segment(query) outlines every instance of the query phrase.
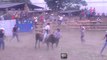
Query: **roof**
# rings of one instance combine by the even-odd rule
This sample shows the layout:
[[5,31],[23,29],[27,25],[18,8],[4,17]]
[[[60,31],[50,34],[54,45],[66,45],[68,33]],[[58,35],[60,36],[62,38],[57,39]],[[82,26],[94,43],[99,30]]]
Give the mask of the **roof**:
[[28,4],[28,7],[31,8],[35,9],[36,8],[44,8],[33,4]]
[[[0,4],[0,9],[11,8],[17,8],[15,9],[22,8],[20,9],[24,8],[24,7],[26,3],[6,3],[8,4],[4,3],[6,4]],[[33,9],[36,8],[43,8],[29,3],[27,3],[28,7]]]
[[9,3],[7,4],[0,4],[0,8],[7,8],[19,5],[20,5],[24,3]]

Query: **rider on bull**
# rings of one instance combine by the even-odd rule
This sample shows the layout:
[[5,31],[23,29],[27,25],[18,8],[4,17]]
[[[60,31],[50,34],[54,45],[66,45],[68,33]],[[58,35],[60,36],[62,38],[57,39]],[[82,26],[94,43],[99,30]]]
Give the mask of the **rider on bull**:
[[46,23],[48,24],[43,28],[44,33],[43,40],[45,43],[45,39],[49,36],[50,30],[50,23]]

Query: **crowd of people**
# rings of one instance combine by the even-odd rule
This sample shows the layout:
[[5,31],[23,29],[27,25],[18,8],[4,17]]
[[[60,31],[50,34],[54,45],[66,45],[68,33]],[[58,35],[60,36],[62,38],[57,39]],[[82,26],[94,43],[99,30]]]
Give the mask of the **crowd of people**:
[[80,16],[80,20],[84,17],[88,19],[93,18],[98,18],[102,16],[103,17],[107,16],[104,14],[106,13],[102,13],[102,14],[96,12],[96,9],[91,7],[92,8],[88,9],[86,8],[81,10]]
[[19,20],[30,19],[35,15],[33,13],[22,10],[17,10],[13,11],[9,10],[11,11],[7,11],[7,13],[0,16],[0,20],[12,20],[16,19]]

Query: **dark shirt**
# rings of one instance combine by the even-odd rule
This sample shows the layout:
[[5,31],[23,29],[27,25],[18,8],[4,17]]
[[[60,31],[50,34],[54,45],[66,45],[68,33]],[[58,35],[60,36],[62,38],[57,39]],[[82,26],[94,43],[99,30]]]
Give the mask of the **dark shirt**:
[[107,41],[107,33],[105,36],[105,37]]
[[0,38],[3,38],[4,37],[4,33],[0,32]]
[[13,32],[17,32],[18,28],[17,27],[13,27]]

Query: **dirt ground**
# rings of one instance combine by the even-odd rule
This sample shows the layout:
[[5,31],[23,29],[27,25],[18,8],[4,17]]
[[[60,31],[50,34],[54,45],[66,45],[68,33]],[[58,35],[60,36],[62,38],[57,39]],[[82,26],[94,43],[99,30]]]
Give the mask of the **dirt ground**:
[[62,53],[66,53],[68,54],[68,58],[65,60],[107,60],[107,47],[104,51],[102,56],[99,54],[101,49],[104,44],[105,40],[103,40],[103,39],[105,32],[106,31],[86,31],[85,36],[85,41],[86,39],[85,43],[81,43],[80,38],[80,30],[76,29],[64,29],[60,32],[62,32],[62,38],[60,40],[59,46],[56,48],[55,46],[53,50],[51,48],[48,50],[46,49],[46,45],[42,43],[41,42],[41,46],[40,48],[36,48],[35,50],[34,46],[35,48],[35,37],[34,32],[24,33],[19,33],[20,42],[16,42],[18,41],[15,39],[11,40],[11,37],[7,37],[5,41],[5,50],[0,50],[0,60],[64,60],[60,58],[60,54]]

